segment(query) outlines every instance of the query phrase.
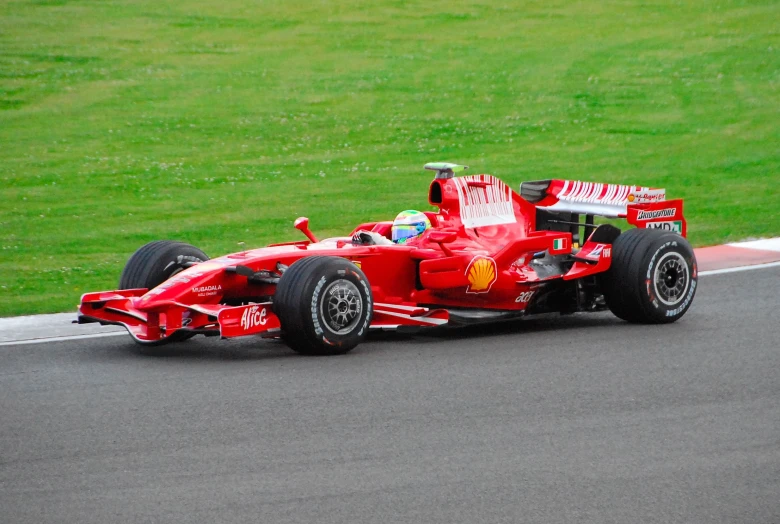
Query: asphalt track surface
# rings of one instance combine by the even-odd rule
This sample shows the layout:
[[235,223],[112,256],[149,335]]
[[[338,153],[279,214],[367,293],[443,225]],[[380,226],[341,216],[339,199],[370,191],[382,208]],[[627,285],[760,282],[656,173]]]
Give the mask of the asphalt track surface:
[[301,358],[273,341],[199,339],[147,356],[125,336],[0,348],[0,521],[4,523],[208,523],[231,522],[276,523],[497,523],[780,523],[780,267],[754,271],[702,277],[693,307],[681,321],[669,326],[632,326],[606,313],[526,321],[517,324],[414,337],[380,335],[343,357]]

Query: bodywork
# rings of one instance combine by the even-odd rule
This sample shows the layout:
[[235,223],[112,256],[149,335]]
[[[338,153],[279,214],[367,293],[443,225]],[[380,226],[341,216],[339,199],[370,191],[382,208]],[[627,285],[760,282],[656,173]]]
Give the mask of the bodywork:
[[399,245],[364,245],[352,240],[355,233],[364,229],[390,237],[391,220],[359,224],[349,236],[317,240],[305,226],[301,228],[310,239],[266,246],[196,263],[154,288],[107,291],[84,294],[79,307],[79,322],[97,322],[122,325],[140,342],[152,342],[187,333],[234,337],[250,335],[279,336],[282,327],[273,310],[273,298],[277,282],[287,267],[304,257],[319,255],[345,257],[363,270],[370,284],[373,297],[372,329],[386,329],[430,327],[512,318],[531,313],[589,311],[603,308],[596,277],[610,268],[611,244],[589,240],[596,216],[624,219],[635,227],[659,227],[686,234],[682,200],[666,200],[663,189],[559,180],[524,182],[518,194],[498,178],[485,174],[455,177],[452,169],[439,169],[429,188],[428,201],[438,210],[427,213],[433,226],[414,241]]

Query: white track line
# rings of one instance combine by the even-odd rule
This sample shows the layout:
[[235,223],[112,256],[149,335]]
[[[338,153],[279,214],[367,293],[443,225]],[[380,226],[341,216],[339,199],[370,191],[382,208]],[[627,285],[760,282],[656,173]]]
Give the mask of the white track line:
[[30,339],[17,341],[10,341],[0,342],[0,346],[21,345],[36,344],[54,342],[67,341],[115,336],[129,336],[126,331],[113,331],[111,332],[90,334],[41,338]]
[[697,274],[700,276],[704,276],[721,274],[738,272],[745,271],[762,269],[780,266],[780,261],[775,262],[738,267],[704,271],[701,271]]

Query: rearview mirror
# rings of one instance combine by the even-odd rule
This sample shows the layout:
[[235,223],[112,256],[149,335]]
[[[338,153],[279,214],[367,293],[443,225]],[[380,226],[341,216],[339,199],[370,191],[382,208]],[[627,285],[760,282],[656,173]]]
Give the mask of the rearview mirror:
[[309,219],[306,217],[298,217],[294,222],[294,227],[299,230],[308,238],[314,243],[318,242],[318,241],[311,231],[308,229]]
[[450,243],[454,242],[457,238],[457,233],[453,231],[432,231],[428,237],[431,242],[442,244],[443,243]]

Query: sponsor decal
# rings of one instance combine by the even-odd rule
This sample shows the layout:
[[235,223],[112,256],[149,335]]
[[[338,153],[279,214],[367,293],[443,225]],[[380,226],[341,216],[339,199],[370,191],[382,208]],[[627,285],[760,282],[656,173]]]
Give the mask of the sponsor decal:
[[601,254],[603,250],[604,246],[604,244],[598,244],[587,256],[587,257],[598,258]]
[[604,244],[598,244],[590,252],[582,255],[583,256],[590,259],[607,258],[611,258],[611,248]]
[[256,327],[265,325],[267,321],[267,309],[264,307],[260,308],[259,306],[252,306],[245,309],[242,315],[240,324],[242,329],[246,331]]
[[659,210],[643,211],[639,211],[636,219],[642,221],[647,220],[653,220],[659,218],[669,218],[674,216],[676,212],[676,208],[667,208]]
[[636,192],[629,194],[627,200],[631,203],[650,203],[664,201],[665,199],[665,189],[647,189],[640,192]]
[[312,315],[312,320],[314,329],[317,336],[323,336],[324,331],[319,321],[319,316],[317,313],[317,307],[321,291],[326,282],[326,277],[322,276],[318,282],[313,293],[312,297],[311,306],[310,310]]
[[[363,279],[356,275],[362,288],[363,288],[366,299],[366,307],[369,312],[373,311],[372,294],[367,282]],[[370,313],[365,316],[365,320],[363,324],[358,332],[358,336],[362,336],[366,331],[369,328],[371,315]]]
[[504,182],[490,175],[473,175],[457,177],[453,179],[454,184],[457,191],[460,205],[460,217],[464,227],[473,228],[483,226],[516,223],[512,198],[512,191]]
[[220,285],[212,285],[208,286],[205,286],[193,288],[192,291],[195,293],[204,293],[220,291],[222,290],[222,286]]
[[516,303],[525,303],[529,302],[533,295],[534,295],[535,291],[528,291],[520,294],[515,300]]
[[219,294],[222,289],[222,285],[210,285],[208,286],[204,286],[192,288],[192,292],[198,294],[196,295],[200,297],[213,296]]
[[692,278],[689,291],[683,303],[678,307],[674,309],[666,311],[666,316],[671,317],[675,316],[683,312],[687,308],[691,301],[694,295],[697,284],[696,280]]
[[645,228],[650,228],[661,229],[674,232],[682,235],[682,221],[658,221],[656,222],[649,222],[645,224]]
[[492,258],[481,256],[475,256],[472,260],[466,270],[466,275],[470,283],[466,291],[468,293],[487,293],[490,289],[497,279],[497,267],[495,262]]
[[665,201],[665,189],[652,189],[645,187],[563,180],[564,185],[556,196],[559,200],[567,202],[594,203],[609,205],[626,205],[626,203],[648,203]]

